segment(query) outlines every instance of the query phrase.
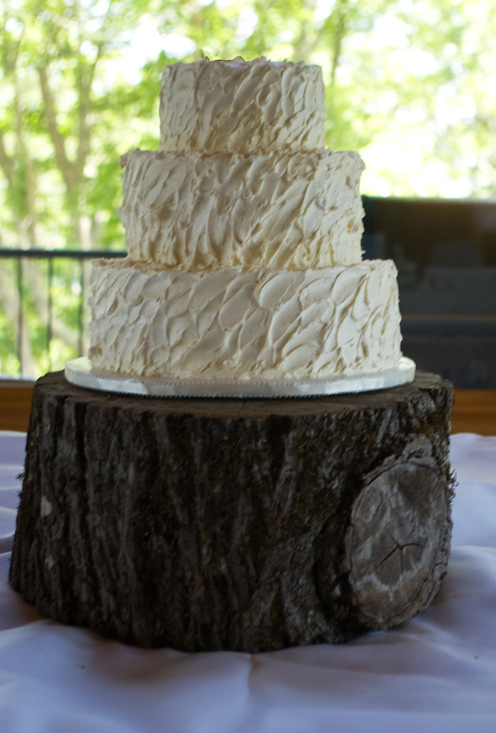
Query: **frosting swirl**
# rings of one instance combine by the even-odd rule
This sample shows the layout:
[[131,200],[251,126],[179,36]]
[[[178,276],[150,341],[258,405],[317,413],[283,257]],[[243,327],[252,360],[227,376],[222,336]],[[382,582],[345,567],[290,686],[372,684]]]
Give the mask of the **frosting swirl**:
[[130,257],[137,261],[148,261],[165,266],[192,269],[267,266],[302,269],[355,263],[361,261],[362,207],[358,182],[364,164],[357,153],[322,150],[289,154],[285,150],[263,155],[244,155],[232,153],[204,153],[180,151],[156,152],[134,150],[123,156],[123,203],[119,212],[126,231],[126,245]]
[[189,64],[176,63],[166,66],[163,72],[160,99],[161,150],[177,150],[235,151],[242,153],[273,150],[287,147],[293,150],[320,148],[324,146],[325,109],[324,105],[325,93],[320,67],[288,62],[272,63],[263,58],[248,62],[239,57],[231,61],[205,59]]
[[393,367],[401,356],[396,268],[392,261],[366,261],[353,266],[301,271],[232,268],[209,272],[168,270],[126,259],[117,261],[96,260],[91,277],[91,302],[92,312],[90,357],[95,367],[129,374],[178,378],[182,377],[224,379],[278,379],[319,378],[372,372]]

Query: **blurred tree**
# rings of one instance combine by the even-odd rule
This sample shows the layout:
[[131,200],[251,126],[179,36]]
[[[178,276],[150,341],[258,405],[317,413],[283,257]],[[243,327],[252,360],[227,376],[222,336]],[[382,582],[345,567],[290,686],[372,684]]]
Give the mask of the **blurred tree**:
[[115,158],[115,132],[109,148],[107,132],[110,116],[116,128],[121,110],[112,108],[112,99],[106,101],[104,80],[105,62],[116,59],[125,42],[123,32],[138,21],[148,4],[141,2],[85,2],[65,0],[25,0],[21,3],[6,0],[0,15],[1,52],[0,71],[4,93],[0,114],[0,165],[7,183],[4,206],[9,215],[3,218],[4,228],[16,233],[21,246],[51,245],[50,234],[55,233],[57,246],[64,240],[71,247],[89,248],[98,241],[99,218],[115,205],[115,185],[103,186],[96,161],[98,156],[104,168],[108,163],[108,154]]

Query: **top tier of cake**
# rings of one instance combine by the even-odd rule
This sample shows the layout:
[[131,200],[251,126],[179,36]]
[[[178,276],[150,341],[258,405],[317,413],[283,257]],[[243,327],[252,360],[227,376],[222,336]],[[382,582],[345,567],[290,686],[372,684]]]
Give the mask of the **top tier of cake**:
[[325,91],[320,67],[289,62],[273,63],[262,58],[249,62],[237,58],[229,61],[204,59],[190,64],[175,64],[166,66],[163,73],[160,97],[160,117],[161,135],[160,146],[162,150],[230,151],[240,153],[267,152],[283,148],[294,150],[317,149],[324,147],[325,107]]

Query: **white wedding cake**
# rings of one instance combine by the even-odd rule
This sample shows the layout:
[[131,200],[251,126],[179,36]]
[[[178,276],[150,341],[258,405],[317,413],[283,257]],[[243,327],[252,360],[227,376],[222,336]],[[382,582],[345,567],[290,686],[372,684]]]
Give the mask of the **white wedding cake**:
[[91,277],[91,339],[89,355],[93,368],[138,377],[207,380],[306,380],[375,373],[395,368],[402,356],[396,268],[391,260],[363,261],[360,247],[363,211],[358,185],[364,165],[356,152],[334,152],[324,148],[324,89],[320,68],[299,63],[272,63],[262,58],[249,63],[239,58],[229,61],[202,61],[165,67],[160,97],[161,151],[132,150],[123,156],[123,202],[120,213],[126,232],[127,258],[95,261]]

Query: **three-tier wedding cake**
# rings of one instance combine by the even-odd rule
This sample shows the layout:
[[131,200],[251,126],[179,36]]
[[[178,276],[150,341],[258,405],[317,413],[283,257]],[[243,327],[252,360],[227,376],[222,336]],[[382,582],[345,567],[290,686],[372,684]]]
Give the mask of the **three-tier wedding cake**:
[[324,147],[325,95],[320,67],[288,62],[273,63],[262,58],[248,63],[239,58],[229,61],[202,61],[165,67],[160,96],[160,151],[133,150],[123,156],[123,201],[120,213],[126,232],[127,258],[95,261],[91,278],[91,341],[89,355],[93,368],[131,376],[207,380],[277,380],[326,379],[381,372],[395,368],[402,356],[396,268],[391,260],[363,261],[360,244],[363,212],[358,184],[364,163],[356,152],[335,152]]

